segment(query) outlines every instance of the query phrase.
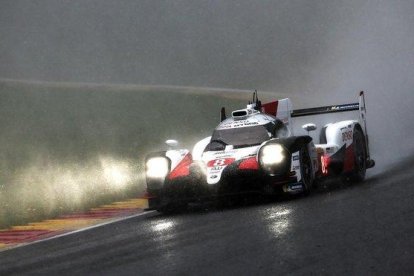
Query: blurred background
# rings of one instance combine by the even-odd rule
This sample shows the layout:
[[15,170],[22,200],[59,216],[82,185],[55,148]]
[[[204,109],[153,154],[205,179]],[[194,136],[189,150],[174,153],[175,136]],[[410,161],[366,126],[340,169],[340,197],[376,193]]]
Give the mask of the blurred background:
[[[165,139],[176,138],[186,147],[208,135],[217,123],[221,106],[227,106],[228,110],[243,107],[257,88],[264,101],[290,96],[296,108],[355,102],[360,90],[366,91],[368,124],[372,156],[378,162],[371,175],[382,171],[413,155],[414,88],[414,2],[409,0],[346,1],[334,0],[239,1],[77,0],[5,0],[0,3],[0,180],[0,227],[76,210],[82,210],[101,203],[138,195],[143,191],[142,160],[147,152],[161,148]],[[315,122],[320,128],[327,119],[310,117],[295,124],[298,134],[302,123]]]

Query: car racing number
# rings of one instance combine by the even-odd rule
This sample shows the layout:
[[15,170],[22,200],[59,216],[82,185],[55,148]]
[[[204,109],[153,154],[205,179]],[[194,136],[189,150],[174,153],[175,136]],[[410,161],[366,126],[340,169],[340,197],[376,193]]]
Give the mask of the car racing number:
[[225,158],[221,159],[217,159],[211,160],[207,163],[207,167],[212,168],[221,169],[221,167],[226,166],[234,162],[235,159],[233,158]]

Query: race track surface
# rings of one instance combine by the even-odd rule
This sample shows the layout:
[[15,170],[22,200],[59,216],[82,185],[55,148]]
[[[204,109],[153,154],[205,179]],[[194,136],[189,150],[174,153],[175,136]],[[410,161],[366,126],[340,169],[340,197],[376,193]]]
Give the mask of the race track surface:
[[280,200],[276,202],[247,204],[223,210],[195,211],[165,217],[155,212],[150,214],[64,237],[10,250],[0,253],[0,275],[18,274],[127,275],[225,275],[288,274],[293,275],[314,274],[367,275],[414,274],[414,192],[412,164],[411,160],[399,168],[369,178],[365,183],[351,186],[335,185],[319,189],[309,197]]

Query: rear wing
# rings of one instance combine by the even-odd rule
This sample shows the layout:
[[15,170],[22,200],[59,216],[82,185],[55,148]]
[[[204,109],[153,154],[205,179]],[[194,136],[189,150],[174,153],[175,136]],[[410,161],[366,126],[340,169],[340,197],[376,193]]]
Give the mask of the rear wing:
[[291,117],[299,117],[306,116],[323,114],[332,113],[352,111],[360,111],[360,118],[362,122],[363,120],[365,125],[365,112],[366,114],[365,99],[364,93],[362,90],[359,95],[359,102],[346,104],[318,107],[302,109],[292,110],[291,115]]
[[299,117],[306,116],[323,114],[341,112],[351,111],[355,111],[359,110],[360,104],[361,103],[353,103],[349,104],[346,104],[329,106],[317,107],[313,108],[301,109],[293,110],[291,114],[291,117]]

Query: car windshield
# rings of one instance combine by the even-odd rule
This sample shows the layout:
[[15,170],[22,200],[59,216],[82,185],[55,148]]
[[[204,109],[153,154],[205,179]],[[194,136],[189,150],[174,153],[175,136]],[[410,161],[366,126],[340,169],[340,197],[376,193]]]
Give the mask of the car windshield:
[[269,140],[271,136],[265,126],[261,125],[250,127],[235,128],[223,129],[216,129],[213,133],[211,140],[212,143],[220,143],[225,146],[226,145],[232,145],[236,147],[241,147],[246,146],[257,145],[262,143],[267,140]]

